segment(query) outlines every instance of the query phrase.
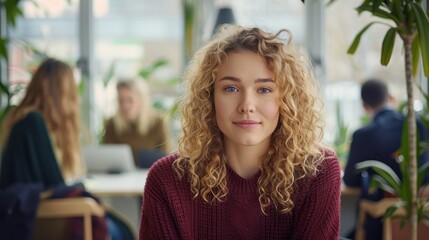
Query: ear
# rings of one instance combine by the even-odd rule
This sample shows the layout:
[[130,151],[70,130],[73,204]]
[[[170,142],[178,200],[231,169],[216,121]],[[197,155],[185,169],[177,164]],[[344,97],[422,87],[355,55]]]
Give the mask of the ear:
[[397,100],[394,96],[390,95],[389,96],[388,101],[391,106],[396,106],[397,104]]
[[371,108],[367,103],[363,102],[363,107],[367,115],[372,116],[373,112],[372,106]]

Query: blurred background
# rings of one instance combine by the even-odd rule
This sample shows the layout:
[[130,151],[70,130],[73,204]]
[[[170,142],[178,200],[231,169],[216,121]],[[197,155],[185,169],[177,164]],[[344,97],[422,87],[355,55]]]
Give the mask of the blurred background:
[[[356,35],[373,18],[368,14],[358,15],[355,9],[360,2],[348,1],[336,1],[333,5],[323,0],[308,0],[304,3],[299,0],[111,0],[2,0],[2,2],[18,2],[18,8],[12,10],[16,17],[14,22],[7,21],[6,8],[2,8],[0,14],[0,53],[7,53],[8,58],[0,60],[0,81],[9,88],[10,96],[1,91],[0,105],[2,109],[19,103],[34,70],[46,56],[65,61],[74,67],[82,102],[82,144],[100,143],[105,120],[113,115],[117,105],[115,85],[119,78],[141,76],[147,80],[152,91],[151,96],[155,108],[171,116],[169,124],[171,129],[173,150],[180,130],[180,119],[174,105],[182,93],[181,78],[186,65],[192,53],[210,39],[215,28],[221,23],[233,23],[250,27],[257,26],[269,31],[277,31],[284,28],[292,32],[293,41],[311,58],[315,77],[322,87],[325,101],[325,120],[327,124],[324,139],[326,144],[334,148],[343,165],[352,132],[366,122],[360,99],[360,83],[371,77],[380,78],[388,82],[390,92],[396,97],[399,108],[406,97],[403,50],[400,41],[396,43],[390,64],[386,67],[380,65],[381,40],[387,29],[381,25],[372,27],[363,38],[355,55],[348,55],[347,50]],[[417,95],[414,106],[416,111],[423,111],[425,104],[419,91],[415,91]],[[415,80],[427,92],[427,81],[420,72]]]
[[[389,82],[390,90],[400,103],[406,97],[405,88],[402,45],[396,44],[391,62],[386,68],[379,64],[381,42],[377,40],[384,36],[385,30],[382,26],[374,26],[363,39],[356,55],[347,55],[347,50],[357,32],[372,19],[369,15],[358,16],[351,1],[339,1],[327,6],[327,1],[317,0],[304,2],[297,0],[205,0],[201,1],[191,0],[55,0],[23,0],[19,2],[20,15],[13,26],[5,21],[5,11],[2,12],[1,31],[3,36],[11,39],[7,45],[8,60],[1,62],[1,82],[8,82],[11,88],[17,89],[11,99],[11,104],[18,103],[34,69],[46,55],[66,61],[75,67],[82,99],[82,119],[85,131],[83,142],[93,143],[100,140],[104,121],[114,113],[116,102],[115,84],[119,77],[139,75],[147,79],[152,90],[152,97],[155,107],[166,112],[170,112],[181,93],[180,83],[182,73],[190,54],[210,38],[217,23],[230,22],[246,26],[258,26],[270,31],[275,31],[284,28],[291,30],[295,42],[312,58],[315,77],[324,88],[327,129],[325,136],[326,143],[336,148],[341,158],[344,146],[337,146],[347,142],[349,135],[364,121],[359,95],[359,85],[367,77],[379,77]],[[173,144],[179,132],[177,117],[171,120]],[[421,103],[417,102],[416,107],[421,108]],[[6,102],[2,95],[2,106]]]

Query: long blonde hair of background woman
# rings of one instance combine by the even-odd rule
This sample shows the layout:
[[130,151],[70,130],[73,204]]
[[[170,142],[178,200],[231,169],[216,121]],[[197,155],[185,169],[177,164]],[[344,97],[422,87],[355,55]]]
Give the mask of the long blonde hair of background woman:
[[[138,118],[136,122],[137,127],[137,131],[141,134],[146,134],[154,122],[156,113],[152,107],[149,87],[144,79],[137,78],[135,79],[121,79],[117,84],[117,90],[124,88],[131,90],[136,92],[141,102],[141,107]],[[120,134],[128,130],[130,126],[130,124],[119,112],[114,116],[113,121],[116,131]]]
[[[12,111],[6,120],[3,130],[10,131],[14,124],[25,117],[29,112],[36,111],[41,113],[53,142],[54,149],[58,149],[60,166],[65,179],[69,178],[73,178],[80,175],[84,172],[83,166],[83,162],[80,155],[79,132],[79,100],[77,88],[72,69],[66,64],[60,61],[53,59],[47,59],[42,63],[34,74],[26,90],[25,96],[21,103]],[[7,140],[9,132],[5,132],[5,136]]]
[[179,177],[189,179],[194,197],[200,196],[207,202],[223,201],[228,193],[226,160],[223,147],[222,133],[216,123],[214,103],[214,84],[217,72],[225,61],[229,52],[245,49],[256,53],[264,58],[268,66],[275,75],[275,82],[283,93],[281,97],[279,123],[272,135],[270,147],[260,165],[261,175],[258,180],[259,201],[263,212],[270,204],[284,213],[290,212],[294,204],[291,198],[295,181],[309,174],[314,175],[317,171],[317,167],[323,159],[323,151],[319,144],[323,134],[322,130],[323,124],[320,113],[322,105],[318,98],[318,89],[312,77],[308,59],[304,56],[290,44],[290,34],[288,42],[280,39],[281,33],[289,33],[285,29],[275,35],[271,35],[256,28],[245,28],[237,26],[227,26],[222,28],[211,42],[195,54],[184,78],[188,86],[186,96],[182,101],[182,134],[180,138],[178,147],[180,156],[174,163],[174,167]]

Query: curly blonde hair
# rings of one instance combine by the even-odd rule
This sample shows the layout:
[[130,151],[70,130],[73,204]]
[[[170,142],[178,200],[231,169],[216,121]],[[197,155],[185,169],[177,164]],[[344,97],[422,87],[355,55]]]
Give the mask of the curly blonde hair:
[[[61,156],[58,156],[60,165],[63,175],[66,179],[72,179],[82,175],[85,171],[83,161],[80,155],[79,132],[80,134],[79,117],[79,98],[73,72],[70,66],[63,62],[55,59],[49,58],[44,61],[38,68],[34,74],[26,90],[25,96],[21,103],[11,112],[6,121],[4,129],[8,132],[15,123],[27,116],[27,114],[33,111],[38,111],[42,115],[54,145]],[[9,133],[4,134],[8,137]]]
[[[273,35],[256,28],[246,28],[238,26],[223,26],[217,33],[212,41],[195,53],[184,78],[188,86],[186,96],[181,100],[182,117],[182,134],[179,139],[178,149],[181,156],[172,165],[181,180],[185,175],[190,182],[191,190],[195,197],[200,196],[207,202],[213,203],[223,201],[228,194],[226,158],[224,154],[223,135],[216,123],[214,103],[214,84],[217,72],[225,61],[228,53],[242,49],[252,51],[265,58],[268,67],[274,74],[276,83],[284,94],[281,95],[279,124],[271,137],[270,149],[266,152],[265,160],[260,162],[260,175],[258,183],[259,200],[263,213],[268,206],[272,205],[283,213],[291,212],[294,204],[291,198],[296,181],[308,175],[315,175],[319,164],[323,159],[324,151],[321,145],[323,123],[321,117],[322,104],[318,97],[318,87],[312,77],[311,70],[308,59],[292,46],[290,31],[282,30]],[[288,41],[281,39],[282,33],[287,33],[289,37]]]

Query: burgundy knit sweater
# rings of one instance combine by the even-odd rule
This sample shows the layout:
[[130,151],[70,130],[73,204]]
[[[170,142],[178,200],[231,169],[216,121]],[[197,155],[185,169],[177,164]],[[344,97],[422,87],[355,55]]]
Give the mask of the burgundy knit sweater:
[[198,196],[195,200],[190,190],[190,184],[185,180],[179,180],[176,174],[172,168],[172,164],[178,155],[170,155],[158,161],[150,170],[144,190],[141,222],[139,232],[139,239],[202,239],[206,240],[217,239],[227,240],[256,239],[288,239],[335,240],[339,238],[340,222],[340,191],[341,185],[339,164],[336,155],[328,151],[318,173],[315,177],[309,176],[296,182],[295,189],[292,198],[295,206],[289,214],[282,214],[271,207],[266,211],[267,215],[262,212],[258,200],[257,181],[260,173],[249,179],[244,179],[236,174],[232,169],[228,168],[228,187],[229,191],[225,201],[211,205]]

